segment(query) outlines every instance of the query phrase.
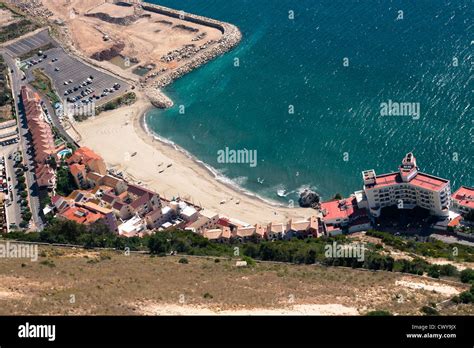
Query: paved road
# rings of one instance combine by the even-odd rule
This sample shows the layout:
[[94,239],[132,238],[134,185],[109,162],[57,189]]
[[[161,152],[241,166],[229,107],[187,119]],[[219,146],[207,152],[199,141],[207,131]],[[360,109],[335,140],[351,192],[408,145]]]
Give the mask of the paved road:
[[[22,221],[21,216],[20,204],[19,204],[18,200],[20,196],[18,190],[16,189],[17,181],[15,172],[15,168],[13,167],[14,161],[13,155],[19,148],[19,144],[4,146],[1,150],[5,160],[6,176],[11,179],[6,183],[13,186],[13,190],[9,190],[8,194],[8,198],[10,202],[6,205],[6,211],[8,224],[14,224],[18,227],[21,221]],[[12,155],[12,159],[8,159],[10,155]]]
[[54,109],[49,101],[49,99],[42,94],[43,93],[38,92],[44,104],[43,104],[46,108],[50,117],[51,122],[61,135],[67,142],[76,146],[79,147],[79,144],[67,133],[56,114]]
[[35,165],[32,153],[28,150],[33,148],[31,139],[31,135],[27,126],[26,117],[20,101],[20,90],[22,83],[21,78],[22,74],[16,65],[15,61],[8,53],[3,50],[0,50],[0,54],[3,54],[6,63],[13,72],[11,75],[13,85],[12,88],[16,114],[18,121],[18,126],[20,138],[20,144],[23,154],[24,162],[27,166],[28,170],[25,172],[26,182],[29,191],[30,207],[32,215],[32,224],[31,228],[38,231],[44,229],[44,224],[40,215],[41,214],[38,190],[35,175]]

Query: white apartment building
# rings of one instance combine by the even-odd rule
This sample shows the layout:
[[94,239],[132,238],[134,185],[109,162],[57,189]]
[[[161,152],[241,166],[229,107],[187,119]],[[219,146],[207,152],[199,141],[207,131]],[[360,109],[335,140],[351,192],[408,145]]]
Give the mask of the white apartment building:
[[408,153],[404,158],[398,172],[395,172],[381,175],[377,175],[373,169],[362,172],[364,184],[364,191],[367,201],[370,213],[373,217],[379,217],[383,207],[392,206],[396,206],[401,209],[412,209],[417,206],[429,210],[432,215],[448,217],[451,200],[450,181],[423,173],[418,171],[415,158],[412,153]]

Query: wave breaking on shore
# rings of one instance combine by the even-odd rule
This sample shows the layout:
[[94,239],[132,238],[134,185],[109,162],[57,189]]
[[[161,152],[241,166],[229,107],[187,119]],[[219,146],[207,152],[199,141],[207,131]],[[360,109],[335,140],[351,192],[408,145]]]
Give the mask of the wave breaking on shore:
[[214,179],[232,189],[249,197],[258,199],[261,201],[274,207],[285,207],[285,205],[261,196],[242,187],[233,179],[226,176],[219,170],[199,159],[188,151],[178,145],[174,142],[157,134],[157,133],[150,129],[146,120],[149,112],[145,112],[140,119],[140,125],[146,134],[156,140],[180,152],[209,172],[214,178]]

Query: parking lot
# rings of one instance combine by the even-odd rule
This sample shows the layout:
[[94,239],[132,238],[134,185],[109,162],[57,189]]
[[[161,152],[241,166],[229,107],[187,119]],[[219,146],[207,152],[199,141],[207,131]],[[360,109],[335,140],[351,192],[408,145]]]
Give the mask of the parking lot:
[[31,64],[27,71],[28,82],[34,79],[30,71],[38,68],[42,69],[44,73],[52,79],[54,88],[58,93],[61,99],[78,106],[91,105],[99,106],[115,98],[129,90],[130,85],[119,79],[97,70],[91,66],[87,65],[65,53],[62,48],[57,47],[46,51],[41,55],[36,55],[24,61]]
[[12,57],[17,57],[27,53],[31,51],[46,45],[49,43],[54,43],[49,35],[48,30],[44,30],[34,35],[20,40],[19,40],[5,47]]

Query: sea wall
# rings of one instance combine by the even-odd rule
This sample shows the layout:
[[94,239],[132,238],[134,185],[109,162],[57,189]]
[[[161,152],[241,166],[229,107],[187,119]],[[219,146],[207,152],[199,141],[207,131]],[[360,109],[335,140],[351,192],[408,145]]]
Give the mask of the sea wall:
[[160,72],[154,79],[153,86],[156,88],[162,88],[168,85],[177,79],[188,73],[216,57],[225,53],[231,50],[241,41],[242,35],[239,29],[235,26],[231,24],[200,16],[191,14],[157,5],[147,4],[142,5],[144,10],[149,11],[184,20],[189,22],[211,27],[220,30],[223,34],[221,38],[216,42],[189,59],[184,65],[176,69]]

